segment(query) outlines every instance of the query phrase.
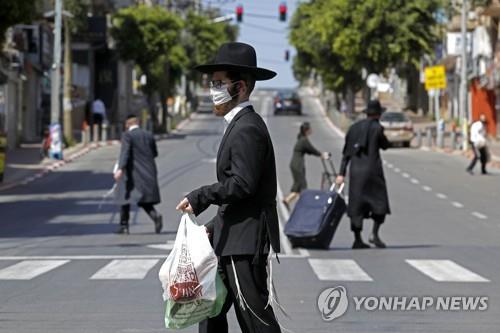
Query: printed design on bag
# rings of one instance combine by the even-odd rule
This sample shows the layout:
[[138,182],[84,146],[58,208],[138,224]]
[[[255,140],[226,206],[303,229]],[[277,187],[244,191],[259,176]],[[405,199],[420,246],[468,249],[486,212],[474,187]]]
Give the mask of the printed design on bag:
[[182,243],[181,252],[174,279],[173,280],[169,287],[171,298],[175,301],[191,301],[200,298],[202,295],[202,287],[200,283],[186,243]]

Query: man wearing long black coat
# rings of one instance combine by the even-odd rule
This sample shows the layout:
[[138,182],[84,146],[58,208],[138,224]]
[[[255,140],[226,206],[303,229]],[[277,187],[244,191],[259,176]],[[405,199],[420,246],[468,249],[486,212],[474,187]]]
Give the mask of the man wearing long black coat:
[[212,221],[208,229],[213,236],[213,246],[216,254],[219,258],[219,271],[228,290],[228,297],[220,315],[200,323],[199,332],[206,333],[228,333],[227,313],[233,303],[242,333],[278,333],[280,329],[271,306],[266,306],[269,294],[267,283],[266,258],[271,246],[276,253],[280,251],[278,220],[276,206],[277,179],[273,145],[265,123],[261,116],[257,114],[249,101],[249,97],[255,85],[255,80],[266,80],[274,77],[277,73],[256,66],[256,51],[249,45],[241,43],[228,43],[221,46],[213,64],[198,66],[198,70],[212,75],[211,93],[214,104],[214,112],[217,116],[224,117],[226,128],[217,154],[217,182],[211,185],[203,186],[191,192],[178,204],[177,209],[198,215],[213,204],[219,206],[217,214]]
[[374,222],[373,230],[369,242],[380,248],[385,248],[385,243],[380,239],[379,232],[380,225],[384,223],[386,215],[390,213],[388,194],[379,150],[388,148],[390,144],[385,135],[383,127],[379,124],[379,119],[382,112],[382,107],[378,101],[374,100],[369,103],[366,110],[367,118],[352,125],[346,136],[343,152],[343,157],[337,183],[342,185],[350,162],[349,200],[347,211],[348,215],[351,219],[351,229],[354,233],[355,239],[353,246],[354,250],[371,247],[362,241],[361,234],[364,218],[372,218]]
[[[151,133],[140,128],[138,121],[135,115],[128,115],[126,123],[126,131],[122,138],[121,150],[118,164],[118,168],[114,176],[116,181],[121,181],[121,177],[125,177],[125,188],[126,186],[125,200],[131,202],[137,203],[139,207],[142,207],[155,224],[155,232],[160,234],[162,227],[162,217],[153,206],[161,202],[157,176],[157,170],[155,159],[158,155],[156,143],[154,137]],[[122,234],[129,234],[130,202],[121,206],[120,221],[120,226],[117,233]]]

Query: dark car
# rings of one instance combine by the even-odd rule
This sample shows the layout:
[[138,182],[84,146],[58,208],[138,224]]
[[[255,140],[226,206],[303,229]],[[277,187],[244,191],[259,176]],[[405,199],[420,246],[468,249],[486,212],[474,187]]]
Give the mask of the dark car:
[[292,112],[298,115],[302,115],[302,110],[300,98],[295,90],[281,90],[275,95],[274,102],[274,114],[276,115],[282,113]]
[[213,109],[213,102],[210,95],[206,94],[201,94],[197,96],[197,106],[196,111],[202,113],[211,113]]

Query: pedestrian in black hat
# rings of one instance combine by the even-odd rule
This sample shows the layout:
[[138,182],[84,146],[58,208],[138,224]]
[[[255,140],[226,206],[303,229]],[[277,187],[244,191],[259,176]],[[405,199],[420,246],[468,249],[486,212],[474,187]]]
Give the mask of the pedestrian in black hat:
[[130,202],[135,203],[144,210],[153,221],[155,225],[155,232],[160,234],[162,227],[162,217],[153,206],[161,202],[157,176],[157,168],[155,163],[155,159],[158,155],[156,143],[154,137],[151,133],[140,128],[138,118],[133,114],[128,114],[125,124],[126,130],[122,137],[121,150],[117,168],[115,172],[114,177],[117,182],[123,177],[125,178],[125,200],[129,202],[121,206],[120,221],[120,226],[116,233],[121,234],[129,234]]
[[219,269],[228,291],[226,302],[220,315],[202,322],[199,327],[199,332],[228,333],[226,314],[234,302],[237,319],[243,333],[259,332],[264,333],[272,333],[281,332],[272,307],[267,305],[270,290],[267,284],[267,256],[271,248],[276,253],[280,252],[279,228],[276,206],[277,179],[273,145],[266,124],[250,103],[249,98],[254,88],[256,80],[269,80],[277,74],[273,71],[257,67],[256,53],[252,46],[242,43],[233,42],[221,45],[213,62],[209,64],[198,66],[197,70],[211,75],[210,90],[214,105],[214,114],[224,118],[226,128],[217,154],[217,182],[211,185],[202,186],[188,194],[176,208],[197,215],[213,204],[219,206],[217,214],[209,224],[208,231],[213,237],[213,246],[216,254],[219,258]]
[[383,109],[377,99],[369,102],[366,110],[367,118],[352,125],[346,135],[340,171],[336,181],[338,185],[342,184],[350,162],[349,202],[347,212],[351,220],[351,229],[354,233],[355,239],[353,249],[369,248],[370,246],[363,242],[361,235],[363,219],[370,218],[374,219],[373,231],[368,241],[379,248],[386,248],[385,244],[379,237],[379,227],[384,223],[386,214],[391,214],[382,163],[379,151],[381,149],[387,149],[390,145],[379,122]]

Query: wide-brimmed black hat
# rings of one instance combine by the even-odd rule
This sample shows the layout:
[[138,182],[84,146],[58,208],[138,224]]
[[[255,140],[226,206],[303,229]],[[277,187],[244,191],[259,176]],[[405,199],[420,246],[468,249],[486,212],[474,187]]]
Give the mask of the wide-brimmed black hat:
[[367,107],[364,111],[367,115],[378,115],[382,114],[385,110],[381,105],[379,101],[377,100],[371,100],[370,102],[369,100]]
[[257,67],[257,59],[255,49],[251,46],[247,44],[238,42],[230,42],[222,45],[219,49],[214,59],[211,63],[201,65],[194,67],[199,71],[205,73],[212,73],[218,71],[233,71],[252,74],[257,81],[273,79],[277,74],[276,72],[263,68]]

